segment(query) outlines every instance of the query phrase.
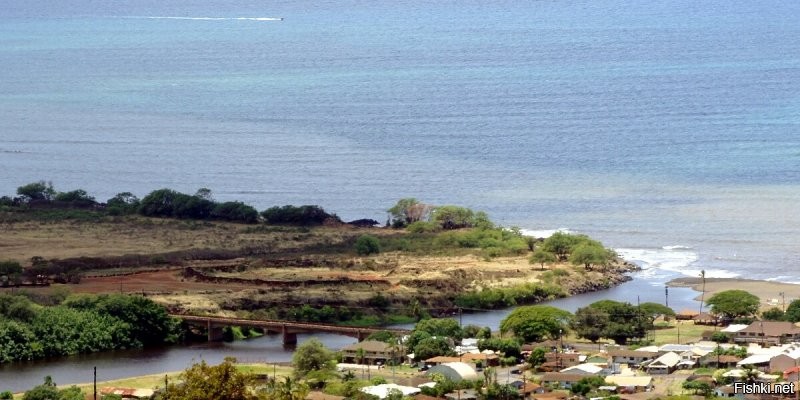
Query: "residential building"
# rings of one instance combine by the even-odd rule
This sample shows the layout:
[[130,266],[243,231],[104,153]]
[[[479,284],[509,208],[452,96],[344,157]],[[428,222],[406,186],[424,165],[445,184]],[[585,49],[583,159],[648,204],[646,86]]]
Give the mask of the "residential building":
[[654,360],[658,355],[658,353],[638,351],[634,350],[609,350],[608,354],[611,359],[611,363],[616,364],[626,364],[632,367],[638,368],[643,362]]
[[541,383],[544,384],[562,387],[560,388],[570,389],[574,384],[587,377],[587,375],[581,374],[570,373],[552,372],[548,372],[543,375]]
[[357,363],[362,364],[375,365],[379,362],[384,364],[388,361],[400,357],[400,352],[395,351],[390,344],[378,341],[363,341],[345,347],[341,349],[343,362],[348,363]]
[[653,390],[653,378],[650,376],[632,376],[612,375],[605,378],[607,383],[619,387],[618,391],[621,393],[629,393],[651,391]]
[[755,321],[743,329],[738,331],[733,338],[735,342],[742,343],[759,343],[763,345],[777,345],[800,340],[800,328],[790,322],[784,321]]
[[660,356],[648,364],[647,363],[646,369],[648,373],[653,374],[670,374],[676,370],[682,358],[676,353],[672,352],[668,352]]

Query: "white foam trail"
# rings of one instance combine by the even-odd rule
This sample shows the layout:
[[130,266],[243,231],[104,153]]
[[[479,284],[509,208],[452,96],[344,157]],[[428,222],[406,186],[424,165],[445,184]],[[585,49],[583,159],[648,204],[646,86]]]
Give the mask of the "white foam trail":
[[127,16],[125,17],[121,17],[119,18],[142,19],[156,19],[179,20],[190,20],[213,21],[240,20],[245,21],[283,21],[283,18],[277,17],[193,17],[171,16]]
[[557,228],[559,229],[547,230],[537,230],[521,229],[520,231],[523,235],[538,238],[547,238],[553,235],[554,233],[559,232],[570,234],[575,233],[566,228]]
[[678,245],[674,245],[672,246],[663,246],[662,249],[667,250],[688,250],[692,249],[691,247],[687,246]]

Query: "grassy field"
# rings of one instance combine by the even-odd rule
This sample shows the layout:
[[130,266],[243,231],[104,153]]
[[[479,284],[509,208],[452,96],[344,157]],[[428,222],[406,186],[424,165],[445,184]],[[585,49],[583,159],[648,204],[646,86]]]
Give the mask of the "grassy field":
[[654,344],[665,344],[669,343],[682,344],[699,341],[702,337],[702,332],[709,330],[713,330],[714,326],[696,325],[691,321],[671,321],[671,327],[666,329],[659,329],[655,330],[655,337]]

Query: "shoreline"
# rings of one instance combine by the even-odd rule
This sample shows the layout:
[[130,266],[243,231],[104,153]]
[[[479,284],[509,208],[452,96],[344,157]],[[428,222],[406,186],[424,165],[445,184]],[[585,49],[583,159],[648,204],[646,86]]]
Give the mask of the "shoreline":
[[682,277],[673,279],[665,283],[666,286],[673,287],[683,287],[690,288],[700,293],[695,299],[699,301],[705,294],[705,299],[716,293],[727,290],[743,290],[753,294],[760,298],[761,302],[762,308],[776,307],[781,308],[785,305],[787,305],[793,300],[800,299],[800,284],[787,283],[754,279],[736,278],[705,278],[705,292],[703,295],[703,283],[701,278],[697,277]]

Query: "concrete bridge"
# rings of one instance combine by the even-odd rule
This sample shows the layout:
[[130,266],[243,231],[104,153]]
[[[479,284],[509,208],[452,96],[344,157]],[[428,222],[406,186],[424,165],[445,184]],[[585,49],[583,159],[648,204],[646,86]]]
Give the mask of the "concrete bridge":
[[278,320],[258,320],[217,317],[171,314],[172,317],[178,318],[193,326],[201,327],[207,329],[209,341],[221,341],[223,337],[223,328],[227,326],[252,327],[262,329],[264,333],[282,333],[284,344],[297,344],[297,333],[310,333],[317,332],[338,334],[353,337],[361,341],[371,334],[378,331],[388,331],[400,336],[409,334],[411,330],[388,328],[368,328],[343,326],[328,324],[312,323]]

